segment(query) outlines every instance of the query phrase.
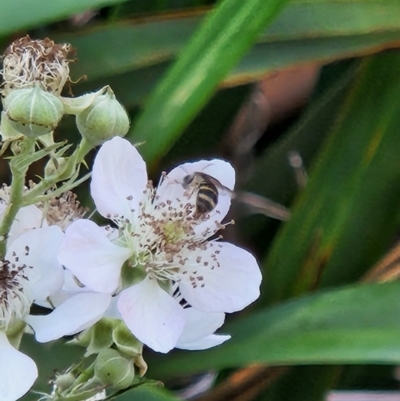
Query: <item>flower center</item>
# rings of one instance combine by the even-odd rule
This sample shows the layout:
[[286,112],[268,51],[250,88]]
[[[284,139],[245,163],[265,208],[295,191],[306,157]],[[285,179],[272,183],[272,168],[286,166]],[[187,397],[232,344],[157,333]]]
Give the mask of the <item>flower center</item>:
[[21,266],[17,265],[18,257],[13,253],[14,261],[9,261],[5,260],[1,262],[0,273],[0,329],[6,330],[10,324],[16,321],[22,321],[29,312],[31,304],[31,300],[26,293],[26,287],[24,288],[23,281],[28,280],[28,279],[24,274],[24,269],[29,266],[23,265]]

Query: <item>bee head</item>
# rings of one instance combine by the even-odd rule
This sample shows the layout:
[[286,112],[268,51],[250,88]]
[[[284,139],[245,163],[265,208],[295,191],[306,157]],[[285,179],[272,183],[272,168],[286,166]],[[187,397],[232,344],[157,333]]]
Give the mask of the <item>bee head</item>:
[[183,179],[182,184],[185,189],[187,189],[193,181],[195,177],[195,175],[193,174],[187,174]]

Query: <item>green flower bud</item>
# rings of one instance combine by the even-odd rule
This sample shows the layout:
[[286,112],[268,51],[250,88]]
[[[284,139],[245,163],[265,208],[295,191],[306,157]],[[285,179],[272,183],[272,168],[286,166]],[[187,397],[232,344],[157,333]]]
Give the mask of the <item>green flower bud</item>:
[[130,386],[133,382],[135,373],[133,363],[129,360],[123,357],[115,349],[103,349],[98,355],[94,364],[95,378],[105,385],[112,385],[116,389],[124,389]]
[[87,348],[85,355],[85,357],[98,353],[102,350],[107,349],[112,345],[113,341],[112,336],[113,324],[114,320],[104,318],[89,328],[85,330],[77,336],[71,342],[72,344],[81,346]]
[[127,356],[133,358],[142,354],[143,344],[133,336],[131,332],[122,320],[117,320],[116,324],[112,334],[114,343],[118,350]]
[[75,375],[71,372],[66,372],[66,373],[58,375],[54,381],[54,383],[56,386],[59,392],[62,392],[72,387],[76,379]]
[[4,104],[5,112],[13,128],[19,132],[29,137],[35,138],[53,131],[59,123],[63,115],[63,105],[61,101],[57,96],[45,91],[37,85],[33,87],[12,90],[4,100]]
[[109,86],[101,90],[100,96],[94,96],[90,106],[76,115],[76,122],[78,129],[82,136],[90,143],[96,146],[115,136],[125,136],[129,129],[129,118],[123,106],[117,101],[113,92]]

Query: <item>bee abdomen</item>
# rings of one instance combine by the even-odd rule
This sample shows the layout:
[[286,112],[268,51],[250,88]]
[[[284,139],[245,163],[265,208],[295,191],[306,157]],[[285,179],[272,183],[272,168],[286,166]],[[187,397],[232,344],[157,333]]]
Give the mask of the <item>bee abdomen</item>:
[[218,189],[213,185],[209,183],[202,183],[199,187],[196,202],[196,209],[197,213],[202,214],[208,213],[212,211],[216,206],[218,202]]

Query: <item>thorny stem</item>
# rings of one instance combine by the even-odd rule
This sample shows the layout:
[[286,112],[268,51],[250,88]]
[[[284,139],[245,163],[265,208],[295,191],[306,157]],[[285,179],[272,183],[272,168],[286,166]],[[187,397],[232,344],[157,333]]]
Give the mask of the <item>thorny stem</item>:
[[75,159],[76,163],[83,163],[84,161],[85,156],[89,153],[89,151],[93,149],[93,145],[92,145],[84,138],[82,138],[81,142],[78,147],[76,151]]
[[[58,183],[63,180],[67,180],[72,177],[79,167],[80,163],[84,163],[84,158],[87,154],[93,147],[83,138],[80,144],[72,155],[68,158],[68,163],[65,169],[60,172],[60,173],[47,178],[43,178],[40,183],[34,186],[23,198],[23,205],[25,206],[39,202],[42,198],[45,192],[54,187]],[[64,191],[68,190],[74,187],[74,183],[72,183],[70,187],[65,189]]]
[[[2,259],[5,257],[7,236],[19,210],[22,206],[23,200],[23,194],[25,182],[25,178],[29,165],[23,164],[24,163],[19,164],[16,160],[17,157],[11,161],[10,166],[12,174],[12,179],[10,191],[10,198],[0,225],[0,258]],[[33,152],[35,145],[35,140],[27,137],[23,137],[22,144],[24,147],[24,154],[29,154]]]

